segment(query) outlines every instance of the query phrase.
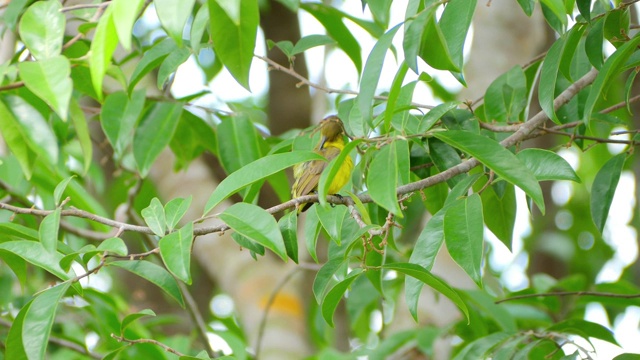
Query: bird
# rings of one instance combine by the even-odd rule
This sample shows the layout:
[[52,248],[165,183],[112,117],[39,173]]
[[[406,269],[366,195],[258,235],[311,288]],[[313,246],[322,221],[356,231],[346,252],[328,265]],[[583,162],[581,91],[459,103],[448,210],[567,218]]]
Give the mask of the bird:
[[[294,166],[294,183],[292,187],[292,197],[295,198],[317,192],[319,180],[323,171],[327,166],[330,161],[338,156],[345,146],[344,137],[345,133],[344,126],[340,118],[334,115],[329,115],[320,122],[319,127],[321,138],[314,151],[322,156],[327,160],[313,160]],[[347,156],[337,172],[328,189],[328,194],[337,194],[349,181],[353,167],[353,163],[351,157]],[[298,213],[305,212],[312,204],[306,203],[298,207]]]

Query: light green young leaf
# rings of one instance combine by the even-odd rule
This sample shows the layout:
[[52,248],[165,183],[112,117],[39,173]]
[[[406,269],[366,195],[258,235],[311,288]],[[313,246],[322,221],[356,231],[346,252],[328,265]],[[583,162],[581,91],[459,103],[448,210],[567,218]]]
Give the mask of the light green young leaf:
[[482,287],[482,263],[484,243],[482,203],[479,194],[474,194],[465,199],[457,201],[450,206],[446,212],[444,218],[444,235],[447,248],[453,259],[471,278],[479,287]]
[[597,323],[592,322],[579,319],[568,319],[555,324],[547,328],[546,331],[550,331],[571,334],[575,334],[581,336],[585,335],[594,338],[605,341],[617,346],[620,346],[611,330]]
[[64,14],[60,12],[61,4],[59,1],[38,1],[31,5],[22,16],[19,26],[19,33],[22,41],[37,60],[42,60],[60,55],[62,49],[62,45],[66,22]]
[[313,160],[321,160],[324,158],[317,153],[310,151],[294,151],[296,152],[283,153],[266,156],[250,163],[234,172],[225,178],[216,188],[205,205],[204,215],[209,212],[222,201],[246,186],[265,178],[277,172],[302,162]]
[[[40,156],[44,158],[49,164],[53,165],[57,164],[59,151],[57,139],[50,126],[39,111],[21,97],[11,95],[5,97],[4,101],[9,111],[8,119],[1,120],[9,122],[9,137],[13,137],[22,138],[31,149]],[[4,128],[3,130],[3,136],[5,136]],[[20,135],[14,133],[16,130]]]
[[321,206],[316,206],[316,211],[319,219],[323,227],[331,239],[339,246],[341,245],[342,237],[341,235],[343,222],[348,210],[347,207],[343,206],[332,208],[329,206],[323,206],[319,205]]
[[162,26],[178,45],[178,46],[182,46],[182,37],[184,28],[194,6],[196,0],[154,0],[155,9]]
[[163,237],[159,242],[160,254],[167,269],[176,277],[188,285],[192,282],[190,269],[191,257],[191,250],[193,242],[193,223],[189,222],[179,230],[171,233]]
[[60,300],[70,286],[69,281],[50,288],[42,292],[32,300],[31,306],[26,307],[26,312],[22,326],[22,339],[27,358],[30,359],[45,359],[45,355],[56,311]]
[[534,175],[516,156],[496,142],[486,137],[471,132],[451,130],[444,132],[439,132],[434,134],[435,137],[471,155],[495,172],[499,176],[511,183],[519,187],[528,195],[533,199],[543,214],[545,209],[542,191]]
[[44,249],[50,253],[55,253],[57,249],[58,241],[58,235],[60,223],[61,208],[57,208],[53,212],[45,217],[40,224],[39,233],[40,242],[41,242]]
[[108,263],[111,266],[115,266],[124,269],[145,279],[159,287],[179,303],[182,308],[184,308],[184,300],[177,282],[174,277],[169,274],[165,269],[160,266],[145,260],[133,261],[126,260],[124,261],[116,261]]
[[446,283],[419,265],[408,263],[396,263],[392,264],[387,264],[382,266],[383,269],[393,270],[413,277],[424,283],[451,300],[462,312],[469,322],[469,311],[466,305],[458,293]]
[[128,254],[128,249],[126,245],[122,239],[117,237],[113,237],[107,239],[103,241],[98,245],[97,250],[113,253],[118,255],[125,256]]
[[141,177],[146,177],[153,163],[165,147],[170,143],[180,118],[183,108],[181,103],[160,102],[153,105],[147,112],[143,118],[141,124],[136,130],[133,142],[133,152]]
[[56,206],[59,206],[62,198],[62,196],[66,188],[69,183],[76,175],[72,175],[59,183],[54,190],[53,194],[54,198],[54,202]]
[[130,51],[131,47],[132,30],[137,17],[141,11],[144,0],[113,0],[110,6],[113,8],[113,20],[118,37],[125,50]]
[[186,213],[187,212],[192,201],[192,197],[191,195],[187,198],[175,198],[168,202],[164,207],[164,211],[166,219],[166,223],[169,231],[172,231]]
[[78,103],[77,99],[72,98],[70,104],[69,110],[71,119],[75,128],[75,132],[81,147],[83,155],[83,174],[87,173],[92,162],[93,158],[93,147],[86,118],[83,111]]
[[158,198],[154,197],[151,201],[148,207],[144,208],[141,213],[146,223],[157,236],[163,237],[166,233],[167,227],[165,215],[165,211],[161,203]]
[[6,144],[16,158],[27,180],[31,179],[33,165],[37,156],[35,152],[29,147],[28,142],[29,144],[28,134],[21,125],[5,104],[5,102],[0,99],[0,132]]
[[111,59],[118,43],[118,39],[115,26],[111,15],[113,9],[108,6],[99,21],[96,29],[89,54],[90,58],[90,68],[91,78],[95,93],[101,101],[103,97],[102,86],[104,77],[111,63]]
[[208,0],[210,19],[210,31],[213,44],[216,54],[238,83],[249,90],[249,71],[253,57],[256,40],[257,30],[259,23],[259,13],[258,2],[255,0],[239,0],[238,14],[237,17],[234,13],[230,14],[227,4],[237,4],[238,2],[232,2],[221,0]]
[[322,316],[329,326],[334,327],[333,316],[338,305],[341,299],[347,290],[353,282],[362,273],[362,269],[355,269],[343,280],[331,288],[324,298],[322,299],[321,310]]
[[154,311],[150,309],[144,309],[135,313],[129,314],[123,319],[121,324],[120,331],[121,336],[123,336],[124,332],[124,331],[130,324],[139,319],[143,317],[149,316],[153,316],[155,317],[156,315]]
[[530,148],[528,149],[524,149],[516,154],[517,158],[524,163],[526,167],[530,169],[534,174],[538,181],[553,180],[568,180],[580,183],[580,179],[568,162],[561,157],[557,153],[542,149]]
[[383,147],[375,155],[369,167],[368,175],[366,180],[367,188],[372,199],[378,204],[399,217],[403,217],[402,211],[398,203],[396,192],[398,184],[398,174],[399,170],[397,148],[395,142]]
[[296,43],[291,52],[292,55],[296,55],[301,53],[314,47],[335,44],[335,41],[330,37],[326,35],[314,34],[303,37]]
[[209,16],[208,3],[204,2],[197,12],[191,25],[190,38],[191,47],[194,54],[198,55],[200,51],[202,39],[209,21]]
[[388,97],[387,103],[384,114],[384,131],[387,132],[391,129],[391,123],[394,113],[396,110],[396,104],[400,95],[405,76],[408,71],[408,65],[403,61],[399,68],[394,77]]
[[236,203],[228,208],[218,217],[235,231],[248,238],[262,245],[271,250],[286,261],[287,257],[285,245],[277,223],[273,216],[258,206],[246,203]]
[[345,259],[340,256],[339,257],[335,257],[327,261],[320,269],[317,273],[313,285],[313,293],[316,300],[318,304],[320,304],[325,294],[326,290],[333,279],[335,274],[342,266],[345,262]]
[[624,152],[613,157],[603,165],[596,175],[591,190],[591,214],[594,222],[600,233],[602,233],[609,213],[610,208],[627,155]]
[[73,84],[70,75],[71,71],[69,62],[65,56],[55,56],[40,61],[32,62],[23,62],[19,63],[20,76],[24,82],[26,87],[53,108],[56,113],[63,121],[67,120],[69,104],[73,88]]

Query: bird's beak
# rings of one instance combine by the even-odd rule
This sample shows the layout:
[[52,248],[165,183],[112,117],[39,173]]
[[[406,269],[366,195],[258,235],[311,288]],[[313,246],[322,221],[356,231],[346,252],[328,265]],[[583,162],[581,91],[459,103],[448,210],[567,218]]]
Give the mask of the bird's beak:
[[326,135],[325,137],[324,134],[321,138],[321,140],[319,148],[321,149],[323,148],[325,143],[328,139]]

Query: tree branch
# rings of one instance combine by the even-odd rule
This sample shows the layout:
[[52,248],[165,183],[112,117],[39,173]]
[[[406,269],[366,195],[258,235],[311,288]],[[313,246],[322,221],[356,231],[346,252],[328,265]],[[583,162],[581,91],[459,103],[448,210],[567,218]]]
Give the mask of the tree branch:
[[640,298],[640,294],[621,294],[600,292],[590,291],[570,291],[566,292],[552,292],[548,293],[528,294],[519,295],[495,301],[495,304],[498,304],[510,301],[533,298],[542,297],[554,297],[577,296],[582,296],[605,297],[614,298],[631,299]]
[[157,346],[161,348],[167,352],[169,352],[180,357],[187,356],[187,355],[180,352],[172,348],[165,344],[153,339],[144,339],[146,338],[138,339],[128,339],[124,337],[119,336],[112,333],[110,336],[119,342],[123,342],[131,344],[145,343],[149,343]]

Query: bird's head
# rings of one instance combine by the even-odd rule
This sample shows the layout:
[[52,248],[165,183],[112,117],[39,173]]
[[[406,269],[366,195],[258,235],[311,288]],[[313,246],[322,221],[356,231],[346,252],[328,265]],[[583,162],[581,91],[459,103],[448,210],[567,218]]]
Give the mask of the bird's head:
[[330,142],[334,141],[345,133],[344,126],[342,122],[336,115],[331,115],[323,119],[320,123],[321,141],[321,149],[325,142]]

